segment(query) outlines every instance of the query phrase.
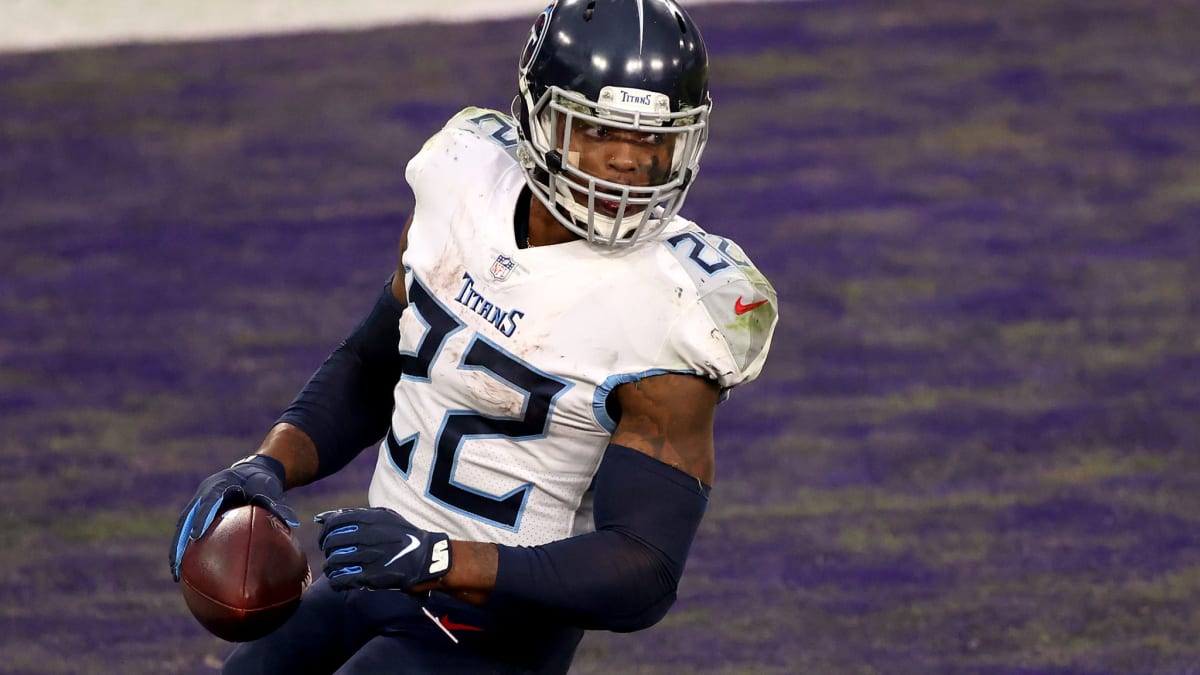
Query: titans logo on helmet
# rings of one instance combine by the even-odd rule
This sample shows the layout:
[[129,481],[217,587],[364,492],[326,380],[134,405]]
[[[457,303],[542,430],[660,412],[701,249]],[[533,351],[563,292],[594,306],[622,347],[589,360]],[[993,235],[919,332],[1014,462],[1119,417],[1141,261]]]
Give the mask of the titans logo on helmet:
[[530,35],[521,57],[519,64],[519,70],[525,70],[533,62],[541,48],[544,41],[546,32],[545,28],[554,9],[554,4],[546,7],[542,13],[535,21],[531,28]]

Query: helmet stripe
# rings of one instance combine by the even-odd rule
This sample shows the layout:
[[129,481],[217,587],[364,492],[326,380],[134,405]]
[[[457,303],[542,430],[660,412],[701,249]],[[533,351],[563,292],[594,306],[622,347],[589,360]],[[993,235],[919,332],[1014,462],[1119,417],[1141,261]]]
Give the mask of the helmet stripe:
[[637,4],[639,23],[639,57],[643,56],[644,44],[644,11],[643,0],[637,0]]

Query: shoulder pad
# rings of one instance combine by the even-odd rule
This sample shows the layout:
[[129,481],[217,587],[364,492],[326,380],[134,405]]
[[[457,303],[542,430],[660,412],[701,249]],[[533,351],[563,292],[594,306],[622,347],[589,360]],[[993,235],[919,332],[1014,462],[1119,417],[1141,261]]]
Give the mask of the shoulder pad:
[[418,207],[428,213],[450,213],[460,205],[445,192],[446,180],[491,183],[491,178],[516,165],[517,130],[510,117],[489,109],[469,107],[456,114],[436,133],[427,140],[421,149],[407,164],[405,176],[415,196]]
[[727,239],[695,229],[680,232],[664,239],[664,243],[695,286],[697,301],[712,327],[709,338],[722,340],[728,349],[735,372],[728,382],[722,382],[722,386],[727,387],[756,378],[764,362],[778,318],[776,290],[753,264],[738,245]]
[[447,122],[444,128],[465,131],[496,144],[515,159],[519,139],[516,124],[510,116],[492,109],[473,107],[467,107],[458,113]]

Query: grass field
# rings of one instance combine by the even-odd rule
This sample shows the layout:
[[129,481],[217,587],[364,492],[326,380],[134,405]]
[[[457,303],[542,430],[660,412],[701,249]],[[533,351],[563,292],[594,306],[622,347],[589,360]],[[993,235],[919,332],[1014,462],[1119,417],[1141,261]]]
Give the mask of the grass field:
[[[739,241],[779,289],[782,318],[762,380],[735,392],[718,414],[718,481],[674,611],[656,628],[634,635],[589,634],[574,673],[1200,673],[1200,70],[1197,65],[1200,6],[1187,0],[1013,0],[1004,4],[930,0],[705,5],[693,11],[710,44],[715,109],[711,145],[684,215]],[[331,347],[353,327],[394,265],[395,239],[412,205],[402,167],[445,118],[466,104],[507,107],[526,21],[0,55],[0,673],[207,673],[228,649],[193,622],[167,572],[166,551],[177,513],[202,477],[248,452]],[[300,514],[364,503],[372,451],[339,475],[294,495]],[[314,564],[316,529],[300,529]]]

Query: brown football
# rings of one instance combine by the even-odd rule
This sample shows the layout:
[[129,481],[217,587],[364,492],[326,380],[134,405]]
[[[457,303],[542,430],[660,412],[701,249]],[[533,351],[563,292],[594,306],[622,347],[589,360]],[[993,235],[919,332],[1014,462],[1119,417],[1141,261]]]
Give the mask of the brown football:
[[311,579],[306,557],[288,526],[262,507],[243,506],[228,510],[218,516],[203,537],[189,544],[182,558],[180,569],[181,588],[186,604],[196,619],[214,635],[232,642],[250,641],[265,636],[283,624],[299,604],[301,596]]

